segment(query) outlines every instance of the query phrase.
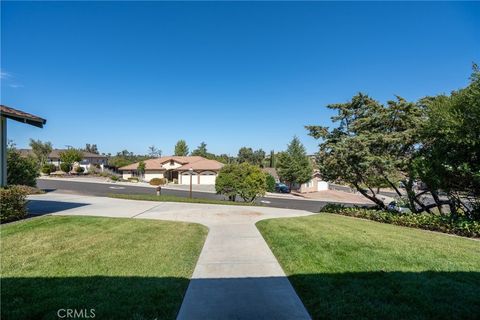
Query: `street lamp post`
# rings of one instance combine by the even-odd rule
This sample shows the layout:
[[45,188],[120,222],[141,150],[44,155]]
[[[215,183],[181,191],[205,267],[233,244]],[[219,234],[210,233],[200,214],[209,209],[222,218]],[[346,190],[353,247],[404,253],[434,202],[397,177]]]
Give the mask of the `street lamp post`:
[[192,197],[192,181],[193,169],[191,168],[189,169],[190,177],[190,185],[189,194],[191,200]]

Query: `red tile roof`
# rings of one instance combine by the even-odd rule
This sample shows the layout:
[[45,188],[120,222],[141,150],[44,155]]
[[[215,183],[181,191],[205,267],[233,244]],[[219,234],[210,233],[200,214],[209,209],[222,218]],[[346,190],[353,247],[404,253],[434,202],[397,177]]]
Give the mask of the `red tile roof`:
[[[223,164],[215,160],[209,160],[204,158],[200,156],[168,156],[164,157],[150,159],[143,161],[145,164],[145,170],[167,170],[161,166],[172,160],[182,165],[182,166],[175,169],[181,171],[189,170],[191,168],[194,170],[209,170],[216,171],[220,170],[223,166]],[[123,171],[136,170],[138,166],[139,162],[119,168],[118,170]]]

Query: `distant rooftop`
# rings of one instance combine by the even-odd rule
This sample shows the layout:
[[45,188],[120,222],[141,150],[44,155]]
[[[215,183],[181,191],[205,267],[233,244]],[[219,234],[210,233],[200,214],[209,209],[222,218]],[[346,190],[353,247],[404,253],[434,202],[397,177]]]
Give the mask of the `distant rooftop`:
[[[60,155],[59,154],[69,149],[53,149],[51,153],[48,156],[49,159],[60,159]],[[84,158],[107,158],[107,156],[99,154],[97,154],[81,150],[82,153]],[[33,151],[30,149],[19,149],[20,154],[24,156],[33,155]]]

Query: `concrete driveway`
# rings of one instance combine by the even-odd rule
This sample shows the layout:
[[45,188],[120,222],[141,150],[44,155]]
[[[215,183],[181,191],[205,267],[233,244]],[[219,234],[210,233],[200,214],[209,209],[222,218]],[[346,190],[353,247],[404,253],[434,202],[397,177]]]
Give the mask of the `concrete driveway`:
[[306,211],[263,207],[198,204],[139,201],[56,193],[30,196],[29,210],[32,214],[77,215],[167,220],[199,223],[209,227],[209,233],[201,253],[178,315],[178,319],[311,319],[272,252],[255,226],[256,222],[263,219],[304,216],[314,214]]

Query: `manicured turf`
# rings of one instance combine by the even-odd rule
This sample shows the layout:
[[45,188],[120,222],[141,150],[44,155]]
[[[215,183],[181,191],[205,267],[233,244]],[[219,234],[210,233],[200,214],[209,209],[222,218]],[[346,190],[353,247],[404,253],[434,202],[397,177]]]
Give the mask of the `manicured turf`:
[[259,221],[257,225],[308,310],[313,318],[391,319],[478,319],[480,314],[480,241],[435,233],[330,214],[321,214],[308,217]]
[[85,217],[43,217],[6,225],[0,228],[2,245],[1,282],[1,319],[57,319],[57,310],[61,308],[95,309],[95,319],[174,319],[179,309],[207,233],[206,228],[195,224],[145,220]]
[[212,204],[235,205],[248,206],[252,205],[257,206],[262,206],[257,203],[235,202],[231,201],[210,199],[200,198],[194,198],[190,199],[190,198],[174,196],[170,195],[164,195],[156,196],[158,195],[140,194],[109,194],[109,197],[115,198],[135,200],[155,201],[164,202],[174,202],[195,203]]

